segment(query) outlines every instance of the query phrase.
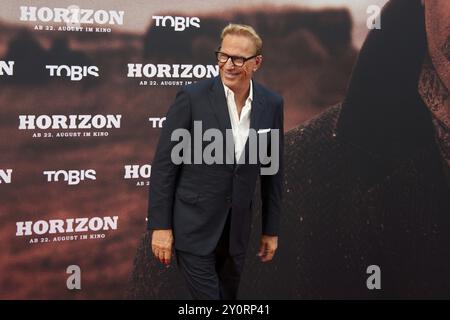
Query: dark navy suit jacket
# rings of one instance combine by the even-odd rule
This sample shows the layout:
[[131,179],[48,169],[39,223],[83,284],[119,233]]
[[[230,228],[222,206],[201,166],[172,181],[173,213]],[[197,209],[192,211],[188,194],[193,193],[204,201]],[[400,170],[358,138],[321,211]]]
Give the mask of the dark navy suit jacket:
[[[245,147],[246,162],[242,164],[226,164],[206,164],[174,164],[171,159],[172,148],[180,142],[171,140],[171,134],[175,129],[184,128],[194,137],[194,121],[201,121],[203,131],[214,128],[222,131],[225,158],[226,150],[225,145],[226,129],[232,129],[223,85],[219,77],[207,79],[185,87],[179,91],[173,104],[167,114],[152,165],[152,171],[150,183],[148,219],[147,230],[164,229],[173,229],[176,249],[198,255],[205,255],[214,251],[222,232],[231,207],[230,244],[230,254],[237,254],[245,252],[250,234],[252,203],[257,179],[261,166],[269,166],[260,162],[260,157],[256,157],[258,163],[249,163],[249,138]],[[277,236],[282,197],[284,135],[283,130],[283,98],[253,81],[253,99],[250,118],[250,127],[256,130],[265,129],[279,129],[279,171],[272,175],[261,175],[262,215],[262,234]],[[260,134],[266,134],[268,139],[267,149],[270,155],[271,134],[265,130]],[[204,141],[203,148],[212,142]],[[191,146],[193,152],[194,141]]]

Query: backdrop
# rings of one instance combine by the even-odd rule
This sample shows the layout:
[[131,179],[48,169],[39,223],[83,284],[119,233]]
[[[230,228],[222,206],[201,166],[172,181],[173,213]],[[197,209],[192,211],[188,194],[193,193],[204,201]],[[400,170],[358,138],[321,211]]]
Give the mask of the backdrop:
[[[256,74],[256,80],[280,93],[285,99],[285,129],[290,130],[342,99],[357,52],[368,30],[366,23],[369,4],[382,5],[386,0],[356,1],[343,0],[301,1],[288,0],[216,1],[103,1],[24,1],[2,0],[0,14],[0,299],[76,299],[163,298],[160,288],[166,285],[166,273],[175,272],[173,267],[168,271],[161,267],[161,277],[151,280],[152,294],[134,289],[130,292],[130,280],[136,283],[140,279],[133,279],[133,261],[145,230],[147,210],[148,187],[151,182],[151,162],[166,112],[181,86],[218,75],[214,52],[218,46],[220,30],[230,22],[250,24],[259,32],[264,42],[262,69]],[[257,297],[257,293],[246,287],[244,276],[242,296]],[[176,282],[173,297],[184,297]],[[294,292],[285,292],[284,297],[298,298]],[[251,259],[245,273],[252,274]]]

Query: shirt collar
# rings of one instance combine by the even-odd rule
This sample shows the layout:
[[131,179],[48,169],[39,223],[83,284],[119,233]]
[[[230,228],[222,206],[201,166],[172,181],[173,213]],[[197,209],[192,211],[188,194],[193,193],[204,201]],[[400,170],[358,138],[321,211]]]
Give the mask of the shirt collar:
[[[252,102],[253,100],[253,88],[252,79],[250,82],[249,94],[246,100],[246,104],[248,102]],[[230,94],[233,96],[234,96],[234,92],[224,84],[223,83],[224,88],[225,96],[227,99]]]

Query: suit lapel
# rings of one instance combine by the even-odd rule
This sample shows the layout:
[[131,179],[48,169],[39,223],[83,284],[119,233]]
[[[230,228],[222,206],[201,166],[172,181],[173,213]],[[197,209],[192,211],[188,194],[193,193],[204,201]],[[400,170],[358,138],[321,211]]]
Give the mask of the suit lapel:
[[[222,130],[224,135],[226,129],[231,129],[231,123],[229,115],[228,108],[223,85],[219,77],[217,77],[213,83],[210,93],[210,105],[215,115],[220,126],[221,132]],[[263,113],[263,108],[265,101],[264,96],[259,85],[253,80],[253,99],[250,118],[250,127],[256,130],[260,129],[260,118]]]
[[263,113],[265,101],[264,96],[259,85],[254,81],[253,82],[253,99],[250,118],[250,128],[255,129],[256,131],[260,129],[260,124],[261,116]]
[[[210,95],[210,106],[219,124],[219,129],[222,133],[223,141],[225,145],[227,139],[226,130],[232,130],[231,122],[228,109],[224,88],[220,77],[216,77],[211,88]],[[227,156],[227,150],[224,144],[224,157],[225,155],[224,163],[226,163],[226,158],[234,159],[234,140],[230,140],[233,145],[233,147]],[[230,170],[234,170],[234,164],[227,164]],[[234,137],[231,134],[231,139]]]
[[231,129],[231,123],[229,115],[227,103],[225,95],[224,88],[222,82],[218,76],[214,82],[210,92],[210,105],[215,115],[220,126],[220,130],[222,131],[223,137],[225,137],[226,129]]
[[[231,130],[232,128],[226,99],[223,85],[220,77],[217,77],[213,83],[210,93],[210,106],[215,115],[220,127],[225,143],[226,131],[227,129]],[[264,95],[259,85],[253,80],[253,99],[250,116],[250,128],[253,129],[257,132],[260,128],[261,119],[264,109],[265,100]],[[249,139],[247,139],[245,147],[245,163],[248,163],[249,159]],[[241,165],[236,165],[234,170],[237,170]]]
[[[259,130],[261,126],[261,119],[264,109],[265,99],[260,87],[254,80],[253,82],[253,98],[250,116],[250,129],[256,130],[256,135]],[[244,164],[239,164],[235,166],[235,171],[244,165],[250,163],[249,156],[249,142],[250,138],[248,137],[244,148],[245,156],[245,160]],[[258,142],[258,137],[257,140]]]

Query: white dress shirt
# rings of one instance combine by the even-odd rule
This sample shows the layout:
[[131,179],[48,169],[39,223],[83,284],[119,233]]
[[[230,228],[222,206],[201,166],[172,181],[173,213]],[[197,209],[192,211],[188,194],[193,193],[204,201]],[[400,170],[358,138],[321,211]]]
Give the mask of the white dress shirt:
[[252,81],[250,81],[250,87],[249,94],[247,98],[239,116],[234,96],[234,92],[226,86],[224,85],[225,92],[231,124],[233,136],[234,143],[235,161],[237,162],[242,154],[249,134],[250,122],[251,105],[253,98],[253,94]]

